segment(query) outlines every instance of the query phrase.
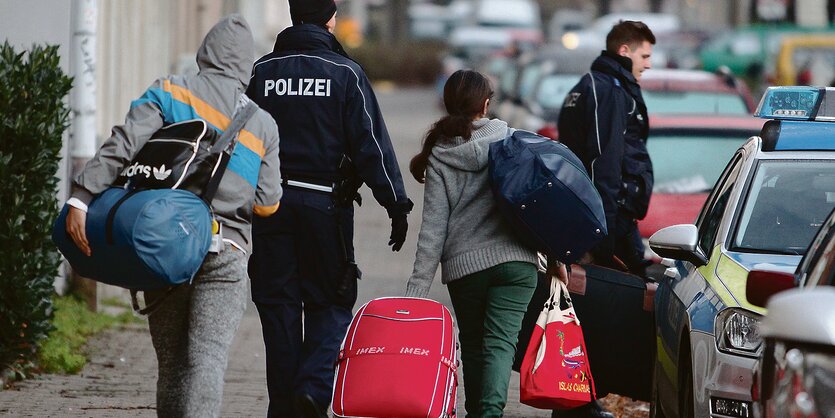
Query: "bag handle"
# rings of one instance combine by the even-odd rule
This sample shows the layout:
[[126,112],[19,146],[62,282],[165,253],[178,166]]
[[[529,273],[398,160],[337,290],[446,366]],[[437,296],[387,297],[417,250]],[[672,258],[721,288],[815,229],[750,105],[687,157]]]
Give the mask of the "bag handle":
[[[543,309],[548,312],[549,319],[546,323],[551,321],[551,317],[565,317],[564,312],[568,311],[573,318],[573,321],[579,326],[580,322],[574,310],[573,303],[569,294],[566,284],[560,280],[556,276],[552,276],[550,286],[551,290],[549,299],[546,302]],[[568,306],[564,311],[560,305],[563,298],[564,297]]]
[[244,96],[241,96],[246,103],[242,108],[237,109],[230,124],[210,150],[211,154],[222,152],[220,162],[201,197],[207,204],[210,207],[224,174],[237,142],[236,140],[240,131],[249,119],[256,113],[259,108],[257,104]]

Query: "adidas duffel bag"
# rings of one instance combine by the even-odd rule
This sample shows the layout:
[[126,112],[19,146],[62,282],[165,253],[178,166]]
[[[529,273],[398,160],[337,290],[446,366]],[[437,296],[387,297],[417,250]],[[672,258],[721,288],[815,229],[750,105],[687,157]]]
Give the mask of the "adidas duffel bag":
[[86,221],[86,235],[93,254],[89,257],[83,254],[66,232],[67,204],[62,210],[53,227],[53,240],[75,271],[82,276],[105,283],[133,290],[155,290],[190,281],[198,271],[211,245],[212,224],[210,210],[204,201],[189,191],[174,189],[137,190],[131,191],[116,187],[105,190],[89,204]]

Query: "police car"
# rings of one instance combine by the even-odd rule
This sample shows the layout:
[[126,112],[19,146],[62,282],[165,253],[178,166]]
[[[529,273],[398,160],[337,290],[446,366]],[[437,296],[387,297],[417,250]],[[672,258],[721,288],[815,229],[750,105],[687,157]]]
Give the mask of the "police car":
[[746,298],[746,283],[751,270],[793,273],[811,241],[835,205],[835,90],[806,87],[774,87],[767,90],[755,115],[768,119],[759,135],[750,138],[734,155],[724,170],[694,224],[674,225],[658,231],[649,239],[650,246],[669,267],[660,281],[655,300],[656,334],[656,354],[651,413],[655,417],[752,417],[752,383],[755,364],[762,351],[763,342],[758,330],[765,309],[751,304]]

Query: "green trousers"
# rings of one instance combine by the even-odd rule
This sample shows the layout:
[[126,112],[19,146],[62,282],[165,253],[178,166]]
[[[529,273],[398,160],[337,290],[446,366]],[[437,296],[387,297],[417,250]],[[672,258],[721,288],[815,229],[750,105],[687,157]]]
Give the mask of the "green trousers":
[[537,280],[537,270],[533,264],[524,262],[507,262],[448,283],[448,287],[459,328],[467,417],[501,417],[506,403],[509,380],[522,320],[535,289]]

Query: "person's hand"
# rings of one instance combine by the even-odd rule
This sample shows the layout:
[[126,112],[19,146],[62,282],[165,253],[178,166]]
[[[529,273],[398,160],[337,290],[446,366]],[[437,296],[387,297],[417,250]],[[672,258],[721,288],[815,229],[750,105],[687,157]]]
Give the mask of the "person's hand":
[[555,277],[562,282],[567,285],[569,277],[568,276],[566,265],[558,261],[554,261],[549,263],[546,273],[549,277]]
[[399,215],[394,216],[391,220],[392,223],[390,239],[388,245],[392,247],[392,251],[396,252],[400,250],[405,241],[408,229],[407,214],[404,213]]
[[80,209],[70,206],[68,210],[66,221],[66,231],[79,249],[87,256],[91,256],[91,250],[86,235],[86,217],[87,213]]

